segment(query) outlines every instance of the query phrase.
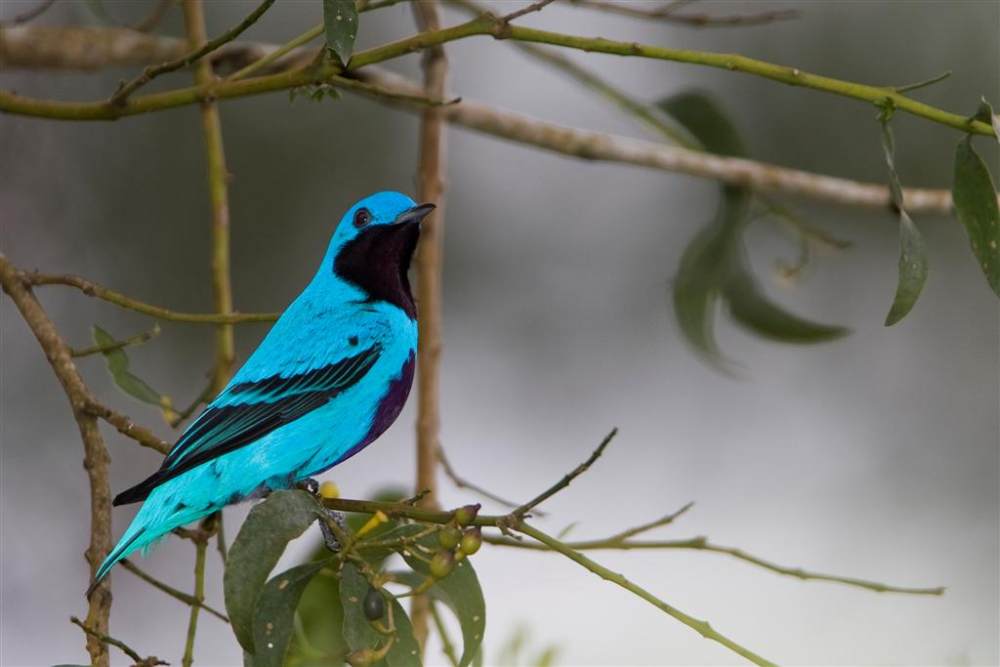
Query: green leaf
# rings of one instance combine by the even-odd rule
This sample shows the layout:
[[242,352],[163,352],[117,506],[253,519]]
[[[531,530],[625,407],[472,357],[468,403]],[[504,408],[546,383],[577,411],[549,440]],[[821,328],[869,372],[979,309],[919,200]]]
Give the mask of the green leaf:
[[269,497],[252,509],[229,550],[223,582],[226,607],[234,632],[241,646],[248,652],[254,653],[254,635],[253,622],[256,603],[269,574],[282,555],[288,542],[300,536],[320,514],[321,508],[313,496],[301,490],[283,490],[271,493]]
[[[362,603],[370,585],[368,581],[352,563],[346,563],[341,572],[340,594],[344,613],[343,635],[352,651],[368,649],[376,650],[384,647],[388,637],[378,632],[365,616]],[[374,665],[388,665],[388,667],[419,667],[421,663],[419,647],[413,635],[412,626],[405,611],[396,598],[390,595],[389,600],[393,623],[395,627],[395,639],[384,659]]]
[[850,330],[844,327],[816,323],[786,311],[768,299],[750,274],[741,272],[728,282],[725,289],[726,301],[733,319],[737,322],[760,336],[784,343],[818,343],[836,339],[849,334]]
[[[328,570],[322,570],[310,581],[300,599],[297,612],[300,623],[289,649],[288,662],[303,667],[318,667],[331,664],[331,656],[335,659],[342,659],[350,651],[343,635],[344,614],[340,598],[340,579]],[[329,557],[329,551],[323,547],[324,556]]]
[[892,114],[891,108],[886,108],[880,115],[883,151],[889,173],[889,187],[892,206],[898,212],[900,224],[900,253],[898,265],[898,280],[894,300],[885,321],[886,327],[896,324],[908,314],[916,302],[926,280],[928,269],[925,245],[921,234],[904,209],[903,193],[894,160],[894,138],[890,122]]
[[746,152],[738,131],[720,105],[710,94],[700,91],[687,91],[658,101],[657,106],[682,125],[695,136],[708,152],[723,155],[744,157]]
[[255,607],[253,628],[255,652],[253,657],[254,667],[281,667],[285,661],[285,656],[292,634],[295,614],[301,597],[307,586],[316,574],[324,567],[330,564],[330,560],[323,562],[312,562],[294,567],[276,576],[266,583],[259,595]]
[[354,0],[323,0],[323,16],[327,48],[337,56],[342,64],[346,65],[352,54],[357,34],[359,19]]
[[[161,394],[153,389],[145,382],[130,372],[128,358],[123,348],[119,348],[102,352],[106,362],[107,368],[115,384],[125,393],[143,402],[163,407],[167,404]],[[113,336],[99,326],[95,324],[92,328],[92,337],[95,344],[101,347],[113,346],[117,341]]]
[[956,152],[954,170],[953,199],[957,217],[966,230],[973,252],[993,291],[1000,297],[1000,211],[998,207],[996,190],[987,165],[975,150],[969,136],[959,142]]
[[[453,612],[459,622],[463,637],[463,652],[459,662],[459,667],[466,667],[471,664],[481,645],[485,634],[486,613],[484,597],[476,574],[468,558],[458,562],[448,576],[437,580],[427,593],[430,597],[443,603]],[[403,555],[406,562],[414,571],[426,576],[430,575],[427,563],[411,556]],[[426,545],[436,547],[436,539],[432,536],[424,541]]]

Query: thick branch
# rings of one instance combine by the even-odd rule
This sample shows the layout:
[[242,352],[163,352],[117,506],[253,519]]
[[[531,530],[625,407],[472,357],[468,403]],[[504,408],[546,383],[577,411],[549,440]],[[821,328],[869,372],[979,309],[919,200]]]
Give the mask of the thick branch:
[[[442,342],[442,284],[446,165],[445,124],[442,107],[426,107],[422,112],[419,136],[419,161],[417,175],[417,195],[419,203],[432,203],[437,207],[421,224],[421,236],[416,256],[419,341],[417,360],[418,409],[416,432],[416,468],[415,489],[425,493],[419,504],[431,508],[437,507],[437,453],[439,446],[440,412],[440,361]],[[425,51],[423,61],[424,82],[423,91],[428,98],[444,100],[448,68],[444,47],[437,45]],[[430,599],[423,594],[413,598],[411,618],[415,637],[421,647],[425,647],[428,634]],[[415,19],[420,31],[437,31],[442,26],[437,0],[426,0],[411,4]]]
[[[91,528],[90,543],[85,555],[90,565],[92,579],[103,559],[111,548],[111,493],[108,476],[109,456],[97,424],[97,419],[87,408],[94,400],[79,374],[71,357],[70,350],[33,294],[21,279],[18,271],[4,256],[0,254],[0,282],[38,341],[69,401],[84,445],[84,466],[89,477],[90,489]],[[86,626],[99,635],[107,635],[111,601],[110,583],[107,578],[94,591],[90,598]],[[107,646],[94,636],[88,634],[87,645],[92,664],[98,667],[107,667],[109,660]]]

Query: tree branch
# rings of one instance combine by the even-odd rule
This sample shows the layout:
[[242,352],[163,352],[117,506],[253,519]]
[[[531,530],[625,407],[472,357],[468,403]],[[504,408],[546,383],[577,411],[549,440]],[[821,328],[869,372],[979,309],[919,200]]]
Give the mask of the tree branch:
[[167,665],[168,663],[154,656],[144,658],[133,649],[123,642],[103,633],[98,632],[90,628],[75,616],[71,616],[70,621],[81,628],[85,634],[105,644],[112,645],[118,648],[130,658],[134,663],[134,667],[154,667],[158,665]]
[[[889,87],[867,85],[828,77],[736,54],[679,49],[566,34],[509,24],[494,16],[487,14],[456,26],[426,32],[357,53],[352,57],[348,69],[352,71],[421,50],[474,36],[492,36],[496,39],[510,39],[620,56],[672,61],[745,73],[790,85],[809,88],[882,106],[891,104],[898,110],[965,132],[993,137],[995,133],[990,124],[944,110],[910,98]],[[133,99],[122,105],[112,105],[106,102],[61,102],[28,98],[7,92],[0,93],[0,111],[24,115],[71,120],[112,120],[125,116],[162,110],[214,98],[223,99],[271,92],[324,81],[329,75],[339,73],[339,65],[329,62],[317,67],[308,67],[247,81],[223,82],[209,86],[174,90]]]
[[[136,90],[161,75],[189,66],[223,45],[235,39],[258,20],[276,0],[263,0],[260,5],[238,24],[213,40],[206,41],[203,29],[198,35],[199,40],[189,39],[189,44],[193,49],[184,56],[158,65],[146,67],[142,74],[121,86],[112,96],[110,100],[112,104],[120,105]],[[207,83],[210,81],[202,77],[196,77],[199,83]]]
[[103,300],[123,308],[144,314],[162,320],[202,324],[236,324],[256,322],[273,322],[278,318],[278,313],[245,313],[231,312],[227,314],[205,313],[188,313],[176,311],[142,302],[78,276],[72,275],[54,275],[35,272],[20,272],[20,277],[26,285],[32,286],[49,285],[62,285],[76,288],[88,296]]
[[723,27],[759,25],[796,18],[801,14],[793,9],[773,10],[742,14],[726,15],[712,15],[707,13],[687,14],[675,13],[684,3],[671,2],[650,8],[647,3],[638,6],[604,0],[569,0],[570,4],[578,6],[646,20],[650,19],[696,27]]
[[[419,343],[417,353],[417,388],[416,466],[415,489],[426,492],[418,504],[430,508],[437,507],[437,483],[436,472],[440,422],[440,361],[442,341],[442,282],[446,171],[446,149],[443,110],[439,107],[427,107],[422,111],[419,135],[419,161],[417,175],[417,198],[420,203],[432,203],[437,207],[422,221],[420,239],[416,255]],[[437,45],[425,51],[423,59],[424,95],[432,99],[444,99],[448,69],[448,63],[443,47]],[[425,647],[428,634],[430,599],[424,595],[415,595],[412,601],[411,618],[415,638],[421,648]],[[437,0],[426,0],[411,5],[418,29],[425,32],[439,30],[442,23]]]
[[[90,404],[96,402],[80,376],[71,357],[69,348],[59,335],[54,325],[16,269],[4,256],[0,253],[0,282],[36,338],[68,399],[82,439],[84,448],[84,464],[90,482],[90,544],[85,553],[93,579],[102,560],[111,548],[111,494],[108,476],[109,456],[97,424],[97,418],[87,409]],[[100,635],[107,635],[111,603],[110,580],[105,578],[90,597],[86,625]],[[106,645],[93,636],[88,636],[87,647],[92,664],[96,667],[107,667],[110,661]]]

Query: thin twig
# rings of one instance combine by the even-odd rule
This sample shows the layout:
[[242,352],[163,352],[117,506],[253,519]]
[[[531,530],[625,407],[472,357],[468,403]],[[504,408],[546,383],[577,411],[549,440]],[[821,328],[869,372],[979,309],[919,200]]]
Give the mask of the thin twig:
[[550,4],[555,0],[537,0],[527,6],[503,16],[499,19],[502,24],[505,25],[512,21],[525,15],[539,11],[549,4]]
[[117,647],[131,659],[134,663],[134,667],[154,667],[158,665],[168,665],[169,663],[154,656],[143,657],[125,643],[104,633],[98,632],[90,628],[75,616],[71,616],[70,621],[81,628],[85,633],[103,643]]
[[149,32],[156,28],[166,15],[168,10],[177,3],[177,0],[158,0],[148,15],[140,21],[131,27],[138,32]]
[[172,428],[177,428],[186,420],[202,405],[212,399],[217,392],[213,391],[215,383],[214,377],[210,376],[209,381],[197,396],[193,399],[191,403],[182,410],[178,412],[170,419],[169,423]]
[[[473,483],[460,476],[451,464],[445,453],[443,446],[439,445],[437,452],[438,458],[444,472],[457,488],[470,490],[485,498],[507,507],[516,508],[518,503],[508,500],[493,493],[476,484]],[[536,510],[534,513],[538,516],[544,516],[544,513]]]
[[18,25],[26,23],[40,16],[54,5],[55,0],[43,0],[35,6],[21,13],[16,15],[7,21],[0,22],[0,26],[14,25]]
[[179,601],[190,606],[199,606],[209,613],[226,623],[230,623],[228,617],[222,612],[203,602],[199,603],[193,596],[168,585],[142,570],[128,559],[120,561],[121,566],[158,590]]
[[661,527],[667,526],[691,509],[695,505],[692,500],[677,510],[658,519],[622,531],[612,536],[610,540],[624,541],[633,536]]
[[[705,537],[701,536],[685,540],[637,541],[622,539],[617,535],[612,537],[592,540],[564,542],[565,546],[578,551],[601,550],[697,550],[727,555],[781,575],[797,578],[804,581],[809,580],[824,581],[846,585],[872,591],[916,595],[928,595],[939,596],[944,594],[945,587],[909,587],[892,585],[864,579],[813,572],[797,567],[787,567],[768,561],[737,548],[713,544]],[[546,550],[546,546],[502,537],[484,536],[484,542],[497,546],[534,550]]]
[[682,5],[672,2],[652,8],[647,2],[639,6],[605,0],[568,0],[574,5],[642,19],[653,19],[696,27],[722,27],[759,25],[797,18],[801,14],[795,9],[772,10],[753,13],[717,16],[705,13],[691,14],[679,14],[675,11]]
[[949,70],[929,79],[901,86],[893,87],[893,90],[899,93],[909,92],[935,84],[948,78],[952,75],[952,71]]
[[140,345],[149,341],[159,335],[161,331],[158,324],[154,324],[153,329],[132,336],[106,345],[96,345],[84,348],[77,349],[75,348],[71,349],[71,356],[75,358],[85,357],[96,354],[103,354],[122,349],[126,347]]
[[327,82],[331,85],[347,89],[355,92],[359,92],[371,97],[407,102],[422,107],[438,107],[455,105],[461,102],[461,98],[437,98],[426,95],[415,95],[389,90],[377,85],[353,78],[336,76],[331,76]]
[[278,313],[233,313],[222,315],[214,313],[190,313],[175,311],[143,302],[102,286],[79,276],[71,275],[52,275],[35,272],[23,272],[19,275],[25,283],[32,286],[51,285],[62,285],[76,288],[86,295],[103,300],[123,308],[144,314],[158,319],[170,321],[203,324],[236,324],[256,322],[271,322],[277,319]]
[[[0,282],[40,345],[69,402],[79,430],[84,450],[84,466],[87,472],[90,488],[90,542],[85,554],[90,567],[91,580],[112,546],[111,527],[111,494],[108,473],[110,459],[98,426],[97,417],[88,409],[96,400],[82,379],[71,357],[69,348],[17,269],[0,253]],[[89,598],[86,625],[97,633],[107,634],[111,604],[110,579],[105,579],[94,590]],[[109,656],[106,646],[94,638],[88,636],[87,647],[93,667],[109,667]]]
[[562,554],[588,570],[638,596],[700,634],[707,639],[717,642],[753,663],[757,665],[771,666],[773,663],[718,632],[706,621],[692,617],[662,600],[634,583],[622,575],[609,570],[558,540],[523,522],[514,528],[518,531],[533,538],[550,549]]
[[263,0],[260,5],[237,25],[211,41],[199,40],[199,45],[186,55],[180,58],[157,65],[146,67],[142,74],[120,86],[110,99],[112,105],[121,106],[135,90],[148,83],[158,76],[189,66],[214,50],[236,38],[257,21],[276,0]]
[[302,46],[323,34],[325,27],[323,23],[319,23],[268,54],[226,77],[225,81],[236,81],[244,78],[271,64],[290,52]]
[[194,646],[199,615],[204,602],[205,578],[205,568],[207,541],[203,539],[195,542],[196,559],[195,564],[195,573],[194,599],[198,602],[190,606],[188,629],[186,634],[185,647],[182,662],[183,667],[191,667],[193,660]]
[[137,424],[130,418],[108,407],[91,397],[85,402],[85,410],[90,414],[105,421],[123,435],[135,441],[141,445],[155,450],[166,455],[171,449],[171,445],[159,438],[148,429]]
[[512,517],[522,518],[535,507],[565,488],[575,479],[589,469],[603,453],[604,450],[617,434],[618,428],[613,428],[586,460],[557,482],[533,499],[515,508],[511,513]]

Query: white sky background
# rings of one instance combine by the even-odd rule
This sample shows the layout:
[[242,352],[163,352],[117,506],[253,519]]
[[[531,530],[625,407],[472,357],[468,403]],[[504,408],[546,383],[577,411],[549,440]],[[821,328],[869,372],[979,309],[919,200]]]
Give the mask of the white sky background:
[[[546,505],[550,533],[578,520],[575,537],[601,536],[696,501],[697,505],[662,537],[704,536],[783,564],[902,585],[949,587],[944,598],[900,596],[785,578],[719,555],[695,552],[594,552],[591,556],[759,653],[783,664],[998,664],[1000,476],[998,469],[997,305],[953,220],[920,216],[930,249],[931,276],[914,313],[891,330],[881,326],[894,289],[897,243],[889,215],[834,207],[805,207],[812,221],[857,244],[850,252],[820,259],[805,284],[789,290],[767,279],[774,257],[792,257],[796,249],[766,225],[753,231],[752,257],[770,292],[801,314],[853,327],[851,338],[816,348],[762,343],[723,323],[720,344],[746,367],[745,380],[733,381],[708,370],[685,347],[667,306],[667,285],[686,243],[715,207],[713,185],[683,176],[571,160],[456,130],[450,137],[442,439],[460,473],[506,496],[531,497],[581,461],[614,424],[622,433],[594,469]],[[191,108],[106,124],[67,124],[0,117],[2,250],[20,266],[78,273],[146,300],[188,310],[209,309],[207,206],[197,112]],[[278,310],[305,284],[341,211],[364,193],[389,188],[412,191],[416,121],[351,98],[317,105],[277,95],[223,104],[223,123],[231,172],[236,303],[241,310]],[[87,493],[78,437],[64,398],[25,326],[7,302],[1,309],[3,372],[0,514],[3,665],[42,665],[85,661],[82,637],[67,617],[85,612]],[[556,5],[524,22],[552,29],[682,47],[732,51],[848,79],[898,85],[953,70],[952,78],[919,94],[922,100],[971,113],[982,93],[999,103],[997,3],[807,3],[797,21],[759,28],[700,30],[638,22]],[[562,665],[732,664],[736,657],[646,604],[558,556],[485,549],[474,558],[488,601],[487,662],[518,626],[530,626],[532,655],[556,644]],[[713,91],[732,110],[755,158],[874,181],[885,178],[872,107],[737,74],[676,64],[572,54],[638,96],[653,99],[695,84]],[[599,99],[499,42],[478,38],[450,46],[453,92],[567,124],[644,136],[644,130]],[[116,574],[112,632],[140,650],[179,663],[187,609],[121,571]],[[210,335],[195,326],[166,324],[159,340],[131,353],[134,369],[157,388],[184,399],[199,389],[210,358]],[[329,474],[353,498],[412,478],[412,405],[383,440]],[[908,186],[948,186],[956,132],[898,114],[896,128],[901,177]],[[83,345],[94,321],[122,336],[147,328],[151,322],[58,287],[40,293],[68,340]],[[100,99],[129,71],[94,75],[0,73],[0,87],[68,99]],[[248,38],[281,43],[319,19],[319,2],[279,2]],[[107,432],[116,491],[158,466],[157,456]],[[171,538],[143,566],[180,588],[188,588],[194,558],[189,545]],[[205,615],[195,655],[199,665],[237,664],[237,646],[228,629]],[[398,7],[362,17],[362,47],[410,33],[409,9]],[[96,359],[79,366],[101,396],[144,423],[157,424],[154,413],[116,393]],[[214,34],[250,10],[246,2],[212,2],[208,24]],[[58,24],[91,20],[83,4],[62,3],[44,19]],[[244,358],[265,330],[250,325],[236,334]],[[221,570],[211,557],[210,598],[221,606]],[[746,12],[746,5],[704,2],[690,11]],[[441,480],[445,506],[473,500]],[[246,507],[227,511],[231,538]],[[116,534],[125,528],[131,509],[115,513]],[[109,10],[128,16],[138,10],[108,1]],[[7,1],[0,14],[7,17],[27,5]],[[400,71],[416,73],[416,55]],[[433,646],[427,663],[441,664]]]

